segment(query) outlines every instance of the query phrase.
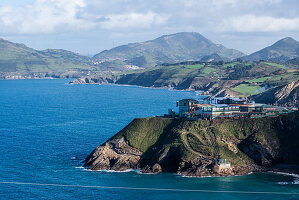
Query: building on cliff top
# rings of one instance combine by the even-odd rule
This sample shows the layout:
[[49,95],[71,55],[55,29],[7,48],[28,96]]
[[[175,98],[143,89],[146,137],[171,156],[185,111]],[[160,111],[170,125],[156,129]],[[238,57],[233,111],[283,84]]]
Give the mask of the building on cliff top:
[[206,119],[210,120],[215,119],[221,119],[230,118],[234,119],[245,118],[257,118],[269,116],[275,116],[282,113],[292,112],[294,110],[298,110],[295,108],[280,107],[276,106],[276,107],[264,104],[258,104],[245,98],[237,98],[222,97],[218,98],[213,98],[209,99],[209,102],[199,103],[199,101],[194,99],[184,99],[180,100],[175,104],[178,108],[178,114],[171,109],[170,108],[168,116],[174,117],[177,116],[180,118],[184,117],[194,119]]

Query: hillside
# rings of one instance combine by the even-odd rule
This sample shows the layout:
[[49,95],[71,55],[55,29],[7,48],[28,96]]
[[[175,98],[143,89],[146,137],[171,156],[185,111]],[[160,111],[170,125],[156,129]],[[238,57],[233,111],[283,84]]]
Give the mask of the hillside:
[[299,66],[299,57],[294,58],[292,59],[287,61],[287,64],[295,65]]
[[286,37],[278,41],[272,45],[263,49],[253,53],[247,56],[242,57],[243,60],[248,61],[254,61],[265,60],[270,61],[285,62],[289,60],[299,56],[299,42],[290,37]]
[[189,60],[199,60],[206,56],[216,54],[224,59],[229,60],[244,56],[244,54],[236,50],[227,48],[222,45],[215,44],[198,33],[192,32],[183,32],[174,34],[162,36],[153,40],[137,43],[132,43],[125,45],[119,46],[109,50],[106,50],[94,56],[93,59],[102,63],[98,64],[106,69],[121,69],[125,65],[132,65],[145,68],[152,67],[158,64],[179,62]]
[[92,70],[91,66],[93,65],[90,58],[69,51],[58,49],[51,49],[40,51],[30,48],[22,44],[18,44],[14,43],[1,39],[0,40],[0,78],[3,78],[11,76],[27,76],[35,73],[36,75],[40,74],[44,76],[46,73],[50,73],[57,74],[74,71],[88,70]]
[[263,102],[268,104],[281,105],[288,106],[292,106],[297,105],[295,106],[299,107],[299,79],[296,79],[298,80],[285,85],[273,88],[270,89],[263,93],[255,95],[252,96],[253,99],[258,102]]
[[[181,62],[183,63],[161,65],[154,68],[141,71],[134,71],[129,73],[117,74],[113,76],[103,77],[92,76],[92,77],[79,79],[72,82],[77,84],[84,83],[110,83],[135,85],[147,87],[157,87],[178,89],[197,90],[205,91],[211,95],[216,96],[221,96],[230,95],[239,97],[240,96],[247,96],[259,94],[278,87],[282,87],[292,82],[298,80],[299,70],[298,66],[293,66],[283,65],[271,62],[226,62],[228,63],[218,62],[205,63],[199,62]],[[289,105],[299,106],[298,102],[291,100],[291,98],[287,98],[286,101],[278,101],[280,102],[284,102]]]
[[[298,154],[299,136],[299,112],[298,112],[270,118],[216,121],[212,122],[203,120],[199,121],[190,121],[182,119],[152,118],[142,118],[134,120],[122,130],[106,142],[97,148],[86,158],[84,166],[94,170],[110,169],[118,171],[123,171],[131,168],[136,169],[140,168],[145,173],[152,173],[169,172],[192,176],[219,176],[246,174],[253,171],[274,170],[276,164],[299,164]],[[215,161],[217,160],[216,148],[211,144],[215,142],[221,158],[231,163],[231,169],[221,170]]]

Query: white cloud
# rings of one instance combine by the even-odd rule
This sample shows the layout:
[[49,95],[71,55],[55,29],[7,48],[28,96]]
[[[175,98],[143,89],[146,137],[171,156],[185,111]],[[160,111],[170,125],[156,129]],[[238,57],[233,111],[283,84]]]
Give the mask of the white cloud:
[[91,28],[95,24],[79,17],[81,11],[85,6],[84,0],[37,0],[33,3],[20,7],[4,6],[0,8],[0,25],[2,29],[0,32],[5,33],[35,34],[44,33],[54,33],[58,29],[74,29]]
[[142,13],[138,13],[132,12],[134,13],[128,13],[116,15],[110,15],[106,16],[104,21],[100,23],[103,28],[108,29],[130,28],[149,28],[155,25],[160,25],[166,22],[167,18],[166,16],[163,17],[157,14],[152,12]]
[[283,18],[267,16],[242,15],[244,16],[237,16],[232,18],[224,19],[223,27],[222,29],[227,31],[248,32],[270,32],[287,31],[291,31],[298,30],[299,28],[299,17],[295,18]]
[[[184,31],[192,31],[199,32],[208,38],[218,43],[222,43],[230,47],[234,47],[231,43],[238,40],[242,41],[237,48],[244,49],[249,48],[254,49],[253,44],[247,39],[258,40],[259,37],[264,39],[258,41],[268,41],[267,45],[275,40],[287,36],[291,36],[298,40],[299,26],[299,5],[298,0],[188,0],[94,0],[28,0],[27,3],[16,4],[11,2],[21,0],[7,0],[7,3],[1,4],[7,6],[0,6],[0,37],[25,37],[37,44],[37,46],[45,42],[41,39],[38,43],[38,36],[46,38],[52,37],[52,43],[57,43],[57,38],[62,43],[67,38],[75,37],[76,41],[66,43],[66,45],[74,46],[78,45],[77,49],[83,48],[87,44],[78,42],[80,37],[85,38],[80,41],[97,41],[100,48],[110,48],[112,43],[123,44],[131,42],[142,41],[154,38],[161,35]],[[85,49],[90,49],[95,43],[91,42]]]
[[[28,4],[20,7],[6,6],[0,7],[0,33],[27,34],[40,34],[55,33],[70,30],[93,29],[93,28],[108,29],[115,29],[148,28],[165,23],[167,19],[167,15],[162,16],[149,10],[144,12],[120,10],[111,13],[112,9],[109,9],[111,2],[99,1],[101,6],[95,9],[86,5],[86,0],[35,0],[32,4]],[[120,3],[117,6],[121,8]]]

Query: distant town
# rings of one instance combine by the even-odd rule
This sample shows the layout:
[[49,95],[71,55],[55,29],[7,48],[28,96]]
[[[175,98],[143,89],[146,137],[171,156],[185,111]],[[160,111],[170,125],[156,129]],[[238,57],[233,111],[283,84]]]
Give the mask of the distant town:
[[299,109],[295,107],[289,107],[275,106],[264,104],[256,103],[246,98],[219,97],[207,97],[202,100],[188,99],[183,99],[176,102],[176,109],[169,109],[169,112],[165,116],[173,118],[185,118],[197,120],[229,119],[252,118],[259,118],[271,116],[276,116],[280,114],[293,112]]

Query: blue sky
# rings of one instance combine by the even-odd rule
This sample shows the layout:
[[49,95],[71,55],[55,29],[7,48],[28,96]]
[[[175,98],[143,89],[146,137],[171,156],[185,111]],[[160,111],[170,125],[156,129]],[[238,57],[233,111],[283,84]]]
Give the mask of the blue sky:
[[38,49],[55,48],[62,48],[87,55],[91,55],[118,45],[149,40],[167,34],[190,31],[199,33],[216,43],[220,43],[230,48],[235,48],[248,54],[267,46],[284,37],[292,37],[299,41],[299,0],[162,0],[114,0],[110,1],[104,0],[0,0],[0,37],[15,42],[23,43],[30,47]]

